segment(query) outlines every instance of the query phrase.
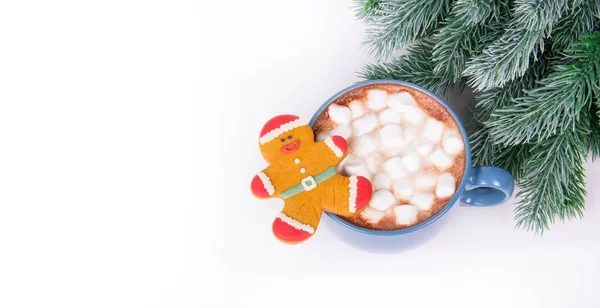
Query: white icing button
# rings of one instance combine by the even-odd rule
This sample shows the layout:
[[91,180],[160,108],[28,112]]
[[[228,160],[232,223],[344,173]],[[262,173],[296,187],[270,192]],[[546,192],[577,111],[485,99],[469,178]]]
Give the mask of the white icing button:
[[306,169],[305,168],[301,168],[300,171],[301,173],[305,173],[306,171]]
[[295,164],[299,164],[300,163],[300,159],[298,158],[297,158],[294,160]]

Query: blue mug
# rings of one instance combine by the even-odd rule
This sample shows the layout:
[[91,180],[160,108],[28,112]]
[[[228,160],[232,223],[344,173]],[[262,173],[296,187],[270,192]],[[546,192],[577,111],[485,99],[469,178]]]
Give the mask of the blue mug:
[[492,206],[501,204],[508,200],[512,195],[514,188],[514,182],[510,173],[503,169],[489,166],[475,167],[471,167],[471,151],[467,133],[461,121],[447,103],[435,94],[417,85],[408,82],[390,79],[380,79],[361,82],[351,86],[337,93],[329,99],[319,108],[310,121],[309,125],[312,127],[319,115],[335,100],[347,92],[366,85],[389,83],[397,84],[413,88],[422,91],[435,99],[450,112],[460,130],[465,144],[466,162],[465,171],[459,186],[451,200],[438,212],[426,220],[407,228],[388,231],[376,230],[369,229],[352,224],[334,214],[326,212],[329,217],[338,223],[352,230],[371,235],[386,236],[390,236],[409,233],[423,228],[431,224],[447,213],[459,198],[461,205],[472,206]]

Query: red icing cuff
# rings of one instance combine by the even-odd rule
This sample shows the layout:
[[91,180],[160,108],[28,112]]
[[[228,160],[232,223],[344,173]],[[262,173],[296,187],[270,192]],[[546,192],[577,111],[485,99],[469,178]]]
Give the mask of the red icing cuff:
[[363,208],[368,204],[372,197],[373,190],[372,185],[370,181],[364,177],[358,175],[357,179],[357,183],[356,206],[356,210],[359,210]]
[[261,198],[265,198],[269,197],[269,194],[264,186],[263,182],[262,181],[258,176],[259,175],[255,175],[251,183],[251,190],[255,196]]
[[276,218],[272,225],[272,230],[274,235],[280,240],[287,243],[292,244],[296,244],[304,241],[312,236],[312,234],[306,231],[298,229],[290,225],[283,221],[279,218]]
[[332,136],[332,139],[335,145],[345,154],[347,151],[348,146],[347,142],[343,137],[335,135],[336,136]]

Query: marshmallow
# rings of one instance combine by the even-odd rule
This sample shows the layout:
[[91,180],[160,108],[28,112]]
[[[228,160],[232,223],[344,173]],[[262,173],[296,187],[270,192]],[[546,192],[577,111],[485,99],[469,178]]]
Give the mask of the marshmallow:
[[388,175],[393,179],[398,179],[404,177],[407,173],[406,168],[403,163],[401,158],[399,157],[395,157],[388,160],[383,164],[383,168]]
[[363,156],[368,154],[375,150],[376,146],[375,142],[372,137],[371,137],[367,135],[363,135],[355,139],[352,144],[352,147],[355,154]]
[[369,206],[377,210],[384,211],[394,204],[396,201],[391,192],[387,190],[379,190],[374,193],[370,202]]
[[395,124],[399,124],[401,121],[401,114],[397,111],[393,109],[389,108],[388,108],[384,110],[379,114],[379,123],[383,125],[392,123]]
[[414,127],[408,126],[409,127],[405,127],[403,131],[404,135],[404,138],[407,144],[414,140],[417,135],[417,131]]
[[415,205],[420,209],[423,210],[427,210],[431,209],[432,206],[435,198],[434,194],[430,193],[423,193],[419,192],[421,193],[416,193],[411,197],[410,202]]
[[451,166],[453,162],[453,158],[449,155],[442,149],[438,148],[429,156],[430,161],[437,167],[442,170],[444,170]]
[[375,130],[377,131],[372,132],[369,134],[376,145],[376,146],[378,149],[381,148],[381,142],[379,134],[379,130]]
[[386,104],[388,96],[387,91],[383,90],[371,90],[368,92],[367,99],[367,104],[368,108],[375,110],[377,110],[385,108],[387,104]]
[[337,135],[347,139],[352,136],[352,130],[349,124],[340,124],[337,126],[332,130],[328,133],[332,136]]
[[331,104],[328,109],[328,113],[330,118],[334,121],[338,123],[348,123],[352,120],[352,115],[351,111],[348,107],[336,104]]
[[442,136],[443,133],[445,128],[444,123],[431,118],[428,118],[425,123],[425,125],[422,132],[422,136],[423,138],[433,142],[438,142]]
[[401,198],[406,199],[408,198],[412,195],[413,191],[413,186],[410,180],[406,179],[400,179],[402,180],[398,180],[394,181],[393,186],[393,191]]
[[347,175],[351,175],[362,176],[370,180],[371,174],[364,162],[360,160],[353,160],[348,162],[343,166],[343,170],[346,176]]
[[381,142],[384,148],[396,148],[401,147],[405,145],[405,141],[403,135],[401,126],[397,124],[389,124],[379,129],[379,134]]
[[418,174],[415,178],[415,185],[416,189],[423,191],[426,190],[430,190],[435,187],[437,179],[438,178],[434,175],[425,173],[420,173],[422,174]]
[[380,156],[376,153],[373,154],[368,156],[365,160],[367,167],[371,173],[376,173],[378,169]]
[[347,163],[353,160],[350,155],[348,155],[336,166],[336,169],[337,173],[344,173],[343,168]]
[[396,223],[400,225],[408,225],[412,224],[417,221],[417,216],[419,212],[419,208],[413,205],[399,205],[394,208],[394,211],[396,219]]
[[385,212],[380,211],[370,208],[372,207],[368,207],[361,211],[360,216],[367,220],[369,222],[374,224],[375,223],[379,222],[386,214]]
[[411,106],[414,106],[416,102],[415,101],[411,94],[407,92],[401,92],[389,96],[387,103],[388,106],[400,112],[404,112],[408,110]]
[[420,160],[419,156],[415,153],[410,153],[412,154],[407,154],[402,157],[402,161],[406,169],[409,173],[413,173],[419,170],[420,168]]
[[385,155],[389,157],[393,157],[397,156],[402,153],[405,149],[401,147],[397,147],[395,148],[383,149],[382,151]]
[[376,116],[372,114],[367,114],[362,117],[357,119],[353,121],[352,126],[354,133],[355,136],[360,136],[369,132],[376,128],[378,121]]
[[413,125],[415,125],[419,124],[425,119],[426,115],[421,109],[416,106],[411,106],[403,113],[404,119],[407,122]]
[[435,167],[430,161],[428,156],[426,156],[421,158],[421,170],[425,170],[432,169]]
[[392,184],[392,183],[391,179],[385,174],[383,173],[379,173],[375,175],[375,176],[372,183],[375,190],[390,189]]
[[445,151],[449,154],[454,155],[459,153],[464,150],[464,144],[462,139],[461,136],[453,132],[450,132],[445,134],[443,139],[442,141],[442,145]]
[[322,133],[317,134],[316,138],[314,139],[318,142],[322,141],[329,136],[329,134],[324,132],[320,132]]
[[455,180],[453,176],[449,173],[444,173],[439,176],[435,192],[437,197],[441,198],[445,198],[449,197],[453,195],[455,191]]
[[355,100],[349,103],[348,106],[350,108],[352,116],[352,119],[356,119],[360,117],[365,113],[364,106],[363,102]]
[[430,154],[433,148],[433,144],[426,142],[423,141],[419,141],[414,144],[414,147],[417,153],[421,156],[426,156]]

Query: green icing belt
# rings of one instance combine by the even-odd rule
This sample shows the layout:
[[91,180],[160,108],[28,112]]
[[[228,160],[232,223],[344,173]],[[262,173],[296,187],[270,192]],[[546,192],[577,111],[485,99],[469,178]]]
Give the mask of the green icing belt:
[[300,184],[293,186],[282,193],[280,195],[281,198],[286,199],[293,196],[298,194],[306,190],[307,191],[313,189],[318,184],[332,177],[336,174],[336,168],[332,166],[327,169],[321,173],[313,177],[310,176],[302,180]]

